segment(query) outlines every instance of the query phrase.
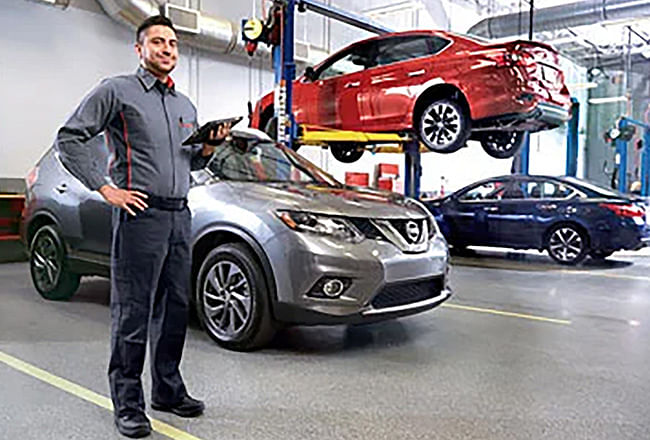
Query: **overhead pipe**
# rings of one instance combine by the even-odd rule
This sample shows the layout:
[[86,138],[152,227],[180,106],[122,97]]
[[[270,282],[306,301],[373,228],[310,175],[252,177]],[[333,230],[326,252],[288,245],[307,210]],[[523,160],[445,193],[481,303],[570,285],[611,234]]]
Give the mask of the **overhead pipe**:
[[[646,0],[588,0],[535,10],[534,17],[535,32],[548,31],[587,25],[607,21],[618,21],[650,17],[650,2]],[[490,38],[503,38],[518,34],[520,20],[524,22],[530,20],[530,12],[520,12],[485,18],[468,29],[468,34]]]
[[[199,12],[198,27],[200,31],[196,34],[179,32],[179,38],[188,45],[213,52],[227,54],[246,55],[244,42],[240,39],[240,30],[238,25],[225,18],[212,16]],[[98,0],[99,4],[109,16],[118,22],[135,30],[147,17],[160,14],[165,1],[155,0]],[[268,49],[259,48],[258,52],[261,56],[270,53]]]

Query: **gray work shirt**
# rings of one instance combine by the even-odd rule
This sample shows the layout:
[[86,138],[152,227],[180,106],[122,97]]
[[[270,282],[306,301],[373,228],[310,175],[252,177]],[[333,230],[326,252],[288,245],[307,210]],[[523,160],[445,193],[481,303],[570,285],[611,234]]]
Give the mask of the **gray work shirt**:
[[[138,190],[162,197],[186,197],[190,186],[190,171],[205,166],[208,158],[201,155],[202,145],[184,146],[180,145],[197,128],[197,116],[195,107],[187,97],[175,90],[173,83],[163,84],[152,73],[141,67],[134,74],[117,76],[103,80],[95,89],[88,94],[57,134],[55,145],[64,164],[70,172],[93,191],[112,181],[118,188]],[[105,167],[95,163],[88,141],[103,131],[114,158],[109,171],[110,177],[105,175]]]

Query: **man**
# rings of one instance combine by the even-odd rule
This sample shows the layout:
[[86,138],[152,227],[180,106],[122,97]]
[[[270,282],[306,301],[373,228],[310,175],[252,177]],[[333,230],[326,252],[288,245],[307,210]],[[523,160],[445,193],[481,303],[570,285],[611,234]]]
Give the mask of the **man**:
[[[104,80],[86,97],[58,133],[56,143],[65,166],[90,189],[98,191],[113,208],[113,235],[111,261],[111,357],[109,367],[109,379],[116,426],[123,435],[136,438],[150,434],[151,427],[145,413],[141,376],[149,332],[152,381],[152,408],[186,417],[202,415],[204,404],[188,395],[179,371],[188,318],[188,290],[191,258],[189,246],[191,218],[186,199],[190,181],[189,171],[204,166],[214,149],[213,145],[181,146],[197,125],[196,110],[188,98],[177,91],[169,74],[174,68],[178,59],[177,37],[171,21],[161,15],[146,19],[137,30],[135,48],[140,60],[140,66],[135,74],[114,77]],[[93,163],[87,141],[102,132],[115,155],[109,177]],[[216,144],[228,135],[230,127],[224,124],[211,137],[211,144]]]

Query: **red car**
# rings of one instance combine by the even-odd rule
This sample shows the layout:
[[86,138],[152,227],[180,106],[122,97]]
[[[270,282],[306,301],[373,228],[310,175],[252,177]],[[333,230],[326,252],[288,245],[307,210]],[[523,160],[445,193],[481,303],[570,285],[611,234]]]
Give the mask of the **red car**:
[[[298,123],[340,129],[373,132],[413,132],[426,147],[438,153],[451,153],[463,147],[468,139],[478,140],[489,155],[504,159],[514,155],[523,142],[524,131],[533,132],[557,127],[569,118],[570,98],[559,63],[558,53],[551,47],[543,43],[519,40],[505,43],[492,43],[448,32],[424,30],[388,34],[355,43],[341,50],[313,68],[307,68],[304,75],[294,82],[293,110]],[[257,102],[250,125],[271,133],[274,125],[273,92]],[[334,156],[344,162],[353,162],[362,156],[364,149],[353,143],[331,145]]]

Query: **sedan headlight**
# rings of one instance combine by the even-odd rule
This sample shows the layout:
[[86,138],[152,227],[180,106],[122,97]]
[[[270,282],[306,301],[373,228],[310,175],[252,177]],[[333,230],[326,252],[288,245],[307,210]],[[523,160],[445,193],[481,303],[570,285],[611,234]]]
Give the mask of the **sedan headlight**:
[[290,228],[295,231],[310,233],[331,237],[347,241],[356,242],[360,241],[364,238],[348,220],[340,217],[328,216],[306,212],[285,210],[277,211],[278,217]]

